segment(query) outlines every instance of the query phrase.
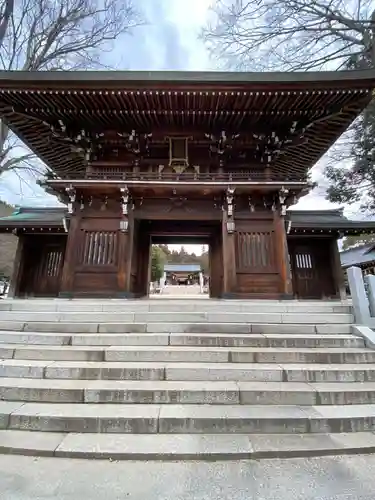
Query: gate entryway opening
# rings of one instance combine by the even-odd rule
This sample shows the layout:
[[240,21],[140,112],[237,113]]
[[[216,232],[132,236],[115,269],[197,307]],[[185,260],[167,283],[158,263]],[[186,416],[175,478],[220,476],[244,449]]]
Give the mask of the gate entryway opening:
[[[136,220],[134,226],[134,242],[131,259],[131,283],[132,293],[137,297],[143,297],[149,295],[151,275],[151,253],[152,245],[189,244],[204,245],[208,247],[208,269],[205,273],[209,283],[208,289],[210,297],[218,298],[222,296],[223,290],[223,260],[222,237],[222,227],[220,221],[202,221],[148,220]],[[170,286],[175,286],[171,281]]]

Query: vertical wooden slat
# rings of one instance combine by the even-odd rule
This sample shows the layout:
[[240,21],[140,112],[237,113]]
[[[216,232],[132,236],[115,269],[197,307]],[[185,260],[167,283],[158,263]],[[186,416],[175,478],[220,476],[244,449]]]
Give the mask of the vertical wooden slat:
[[108,265],[116,265],[117,261],[117,233],[112,231],[85,231],[84,234],[83,250],[81,256],[81,265],[95,266]]
[[274,268],[273,236],[272,232],[266,232],[259,231],[255,232],[238,232],[236,238],[236,254],[237,266],[240,271],[248,270],[251,272],[255,272],[260,273],[265,270],[270,271]]
[[46,246],[36,267],[34,275],[34,285],[36,295],[54,296],[58,294],[60,290],[60,281],[63,263],[63,249],[61,245],[49,245],[51,246]]
[[103,232],[103,240],[102,259],[102,264],[106,264],[106,263],[110,264],[111,263],[108,257],[109,257],[108,253],[109,241],[110,238],[112,233],[105,232],[104,234]]

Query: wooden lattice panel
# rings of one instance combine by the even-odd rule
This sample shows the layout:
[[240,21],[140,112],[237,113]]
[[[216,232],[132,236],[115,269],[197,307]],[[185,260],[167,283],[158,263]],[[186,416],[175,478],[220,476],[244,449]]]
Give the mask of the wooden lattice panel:
[[90,266],[117,265],[117,233],[113,231],[84,231],[84,235],[82,247],[81,260],[80,264]]
[[44,274],[49,277],[55,277],[60,275],[63,255],[63,253],[61,249],[52,249],[47,252],[45,261],[45,265]]
[[39,262],[36,263],[36,267],[32,274],[34,275],[33,286],[36,295],[55,296],[59,293],[62,270],[64,261],[64,243],[60,244],[52,245],[46,245],[42,252]]
[[236,245],[237,266],[238,272],[264,273],[267,272],[274,272],[275,268],[275,254],[273,232],[269,231],[258,231],[254,232],[237,232]]

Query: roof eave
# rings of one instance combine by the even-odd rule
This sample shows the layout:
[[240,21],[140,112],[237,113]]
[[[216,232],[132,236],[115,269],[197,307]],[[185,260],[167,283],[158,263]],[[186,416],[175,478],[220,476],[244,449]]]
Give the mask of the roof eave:
[[178,86],[185,85],[198,86],[207,84],[216,86],[223,85],[258,86],[263,85],[281,86],[294,85],[310,86],[333,84],[344,87],[370,87],[375,86],[375,68],[365,70],[356,71],[282,72],[225,72],[155,71],[63,71],[53,72],[43,71],[39,72],[17,71],[0,71],[0,87],[4,89],[17,87],[22,88],[33,86],[59,86],[66,87],[76,83],[86,87],[100,87],[113,88],[120,84],[124,87],[138,85],[144,86],[157,85],[174,85]]

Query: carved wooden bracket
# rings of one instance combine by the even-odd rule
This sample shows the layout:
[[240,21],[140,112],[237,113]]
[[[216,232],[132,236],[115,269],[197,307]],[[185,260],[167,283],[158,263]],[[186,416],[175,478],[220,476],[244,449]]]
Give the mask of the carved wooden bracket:
[[130,194],[127,186],[120,188],[121,196],[122,215],[123,215],[122,219],[120,221],[120,231],[123,232],[128,232],[129,224],[128,218]]
[[228,186],[226,194],[227,210],[228,219],[226,225],[227,223],[227,232],[230,233],[234,233],[235,231],[235,223],[233,217],[234,213],[234,209],[233,205],[235,188],[229,187]]
[[69,198],[68,207],[68,213],[72,214],[73,212],[73,207],[76,200],[76,189],[71,185],[65,190]]
[[290,191],[283,186],[282,187],[279,192],[279,200],[281,208],[281,216],[285,216],[286,214],[286,207],[287,209],[285,202]]
[[122,208],[122,214],[124,215],[128,215],[129,193],[129,191],[127,187],[122,187],[124,188],[120,188],[122,203],[121,202]]
[[252,198],[249,194],[248,199],[248,200],[250,212],[255,212],[255,206],[253,202]]

